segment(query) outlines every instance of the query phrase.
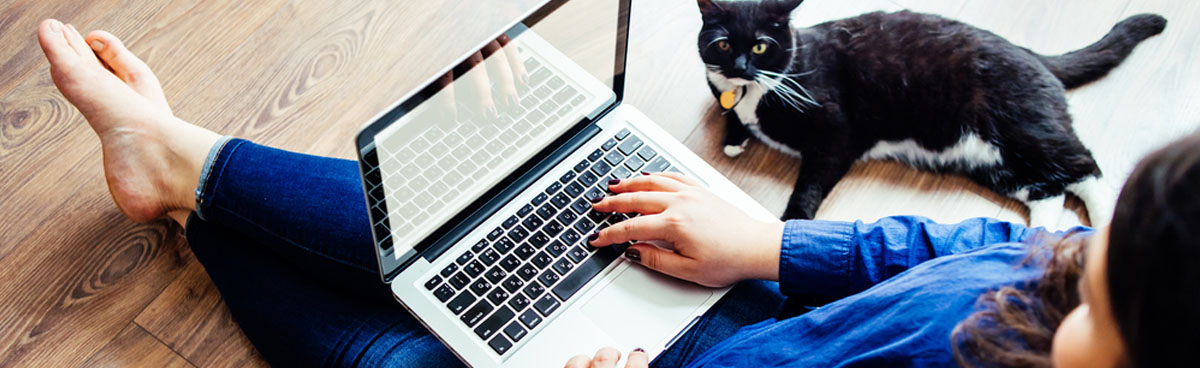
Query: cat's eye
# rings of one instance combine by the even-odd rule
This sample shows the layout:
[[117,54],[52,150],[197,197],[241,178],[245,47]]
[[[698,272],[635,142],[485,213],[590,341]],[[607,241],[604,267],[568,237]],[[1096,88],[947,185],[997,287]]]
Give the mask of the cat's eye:
[[722,51],[728,52],[731,49],[731,45],[726,41],[722,40],[717,42],[717,44],[718,48]]
[[753,47],[752,49],[752,53],[760,55],[765,53],[768,47],[767,43],[764,42],[760,42]]

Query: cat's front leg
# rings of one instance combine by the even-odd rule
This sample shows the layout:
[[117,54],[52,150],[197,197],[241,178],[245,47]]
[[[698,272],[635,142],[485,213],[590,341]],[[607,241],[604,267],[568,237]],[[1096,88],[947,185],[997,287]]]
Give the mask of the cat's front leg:
[[853,157],[830,156],[829,154],[817,155],[810,155],[806,153],[805,158],[801,165],[799,176],[786,208],[781,219],[785,220],[794,219],[812,219],[823,200],[849,169],[854,160]]
[[750,135],[748,128],[742,123],[736,113],[730,111],[726,114],[725,133],[723,140],[723,151],[725,155],[732,158],[737,157],[745,151]]

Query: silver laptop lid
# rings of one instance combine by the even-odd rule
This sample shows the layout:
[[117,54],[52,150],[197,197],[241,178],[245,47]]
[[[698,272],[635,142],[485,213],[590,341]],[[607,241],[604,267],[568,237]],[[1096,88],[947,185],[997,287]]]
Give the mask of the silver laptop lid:
[[[519,189],[520,178],[567,141],[619,103],[622,98],[628,17],[629,0],[553,0],[544,4],[499,35],[463,57],[461,63],[435,75],[431,80],[368,123],[356,138],[367,206],[370,214],[382,278],[387,281],[419,256],[432,260],[503,203],[494,203]],[[566,96],[574,91],[567,103],[542,101]]]

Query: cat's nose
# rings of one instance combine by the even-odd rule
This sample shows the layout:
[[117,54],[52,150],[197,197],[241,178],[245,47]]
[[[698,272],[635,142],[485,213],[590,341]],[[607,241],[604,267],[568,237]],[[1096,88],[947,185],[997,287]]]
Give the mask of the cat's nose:
[[748,68],[748,57],[745,55],[741,55],[734,59],[734,69],[739,72],[745,72]]

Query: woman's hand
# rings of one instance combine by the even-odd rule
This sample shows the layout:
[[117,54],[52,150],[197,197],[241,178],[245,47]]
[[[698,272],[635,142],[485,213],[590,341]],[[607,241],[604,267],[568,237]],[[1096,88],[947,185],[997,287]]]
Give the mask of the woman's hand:
[[609,189],[616,194],[593,204],[596,211],[627,213],[635,212],[644,215],[623,221],[590,236],[588,241],[595,246],[604,246],[632,241],[662,241],[673,245],[675,251],[665,250],[648,243],[636,243],[626,250],[626,258],[640,262],[650,268],[675,277],[714,287],[726,286],[747,279],[778,280],[780,247],[784,224],[779,221],[766,222],[754,219],[709,191],[693,179],[677,173],[656,173],[610,183]]
[[[615,349],[610,347],[606,347],[601,349],[591,358],[585,355],[578,355],[572,358],[566,363],[565,368],[614,368],[620,357],[620,353]],[[625,364],[625,368],[648,368],[648,356],[641,348],[631,351]]]

